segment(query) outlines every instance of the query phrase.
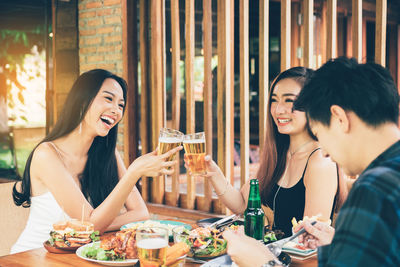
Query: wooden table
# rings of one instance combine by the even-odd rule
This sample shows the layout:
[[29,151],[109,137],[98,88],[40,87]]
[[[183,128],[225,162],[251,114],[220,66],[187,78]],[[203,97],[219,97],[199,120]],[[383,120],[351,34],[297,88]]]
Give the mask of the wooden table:
[[[15,254],[0,257],[0,266],[5,267],[36,267],[46,267],[61,266],[59,267],[68,266],[77,266],[82,267],[91,266],[95,266],[99,267],[100,265],[84,260],[80,258],[75,254],[56,254],[47,252],[47,249],[42,248],[32,250]],[[316,257],[314,257],[303,261],[293,260],[291,266],[296,267],[313,267],[317,266],[317,261]],[[199,264],[185,262],[182,267],[198,267],[201,265]]]

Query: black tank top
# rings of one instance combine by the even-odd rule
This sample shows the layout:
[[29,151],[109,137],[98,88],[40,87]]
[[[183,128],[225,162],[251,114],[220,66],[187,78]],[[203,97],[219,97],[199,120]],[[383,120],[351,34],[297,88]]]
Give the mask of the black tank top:
[[[305,194],[304,177],[308,164],[309,159],[314,152],[320,149],[319,147],[311,152],[308,158],[300,180],[293,186],[289,188],[281,187],[277,195],[276,193],[279,187],[277,183],[274,185],[267,199],[266,203],[271,209],[275,209],[274,212],[275,228],[282,230],[285,234],[285,236],[290,236],[292,233],[292,225],[291,221],[294,216],[297,221],[302,220],[303,218],[305,203]],[[275,195],[276,195],[275,204],[275,208],[273,204]]]

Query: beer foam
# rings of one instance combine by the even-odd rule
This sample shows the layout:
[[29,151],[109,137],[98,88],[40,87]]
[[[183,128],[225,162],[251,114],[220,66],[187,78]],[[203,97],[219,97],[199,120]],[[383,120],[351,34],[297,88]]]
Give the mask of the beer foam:
[[168,246],[168,241],[162,238],[150,238],[146,239],[143,239],[136,243],[138,248],[147,249],[158,249],[163,248]]
[[205,143],[205,139],[192,139],[190,140],[185,140],[182,142],[187,144],[189,144],[187,143],[192,144]]
[[166,143],[181,143],[182,141],[183,140],[175,137],[160,137],[159,140],[159,142]]

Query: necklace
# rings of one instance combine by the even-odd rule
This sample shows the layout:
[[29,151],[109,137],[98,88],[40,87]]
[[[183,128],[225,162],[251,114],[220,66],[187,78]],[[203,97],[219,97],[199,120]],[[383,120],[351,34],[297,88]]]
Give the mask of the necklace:
[[293,152],[289,150],[289,152],[290,158],[298,152],[304,147],[308,144],[314,141],[312,140],[310,140],[306,142],[301,145],[293,151]]

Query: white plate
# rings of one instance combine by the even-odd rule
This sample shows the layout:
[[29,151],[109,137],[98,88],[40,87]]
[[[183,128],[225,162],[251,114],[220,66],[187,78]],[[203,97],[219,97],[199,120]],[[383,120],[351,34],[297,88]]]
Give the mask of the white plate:
[[291,242],[293,241],[286,243],[283,248],[282,251],[286,252],[290,254],[301,256],[309,256],[316,252],[318,250],[308,249],[305,250],[297,248],[294,246],[299,245],[295,242]]
[[84,248],[89,246],[90,247],[96,244],[100,243],[100,241],[96,241],[98,242],[91,243],[83,246],[77,249],[76,254],[79,257],[85,260],[108,266],[133,266],[136,262],[137,264],[138,259],[129,259],[118,261],[106,261],[91,259],[86,257],[82,255],[82,251]]

